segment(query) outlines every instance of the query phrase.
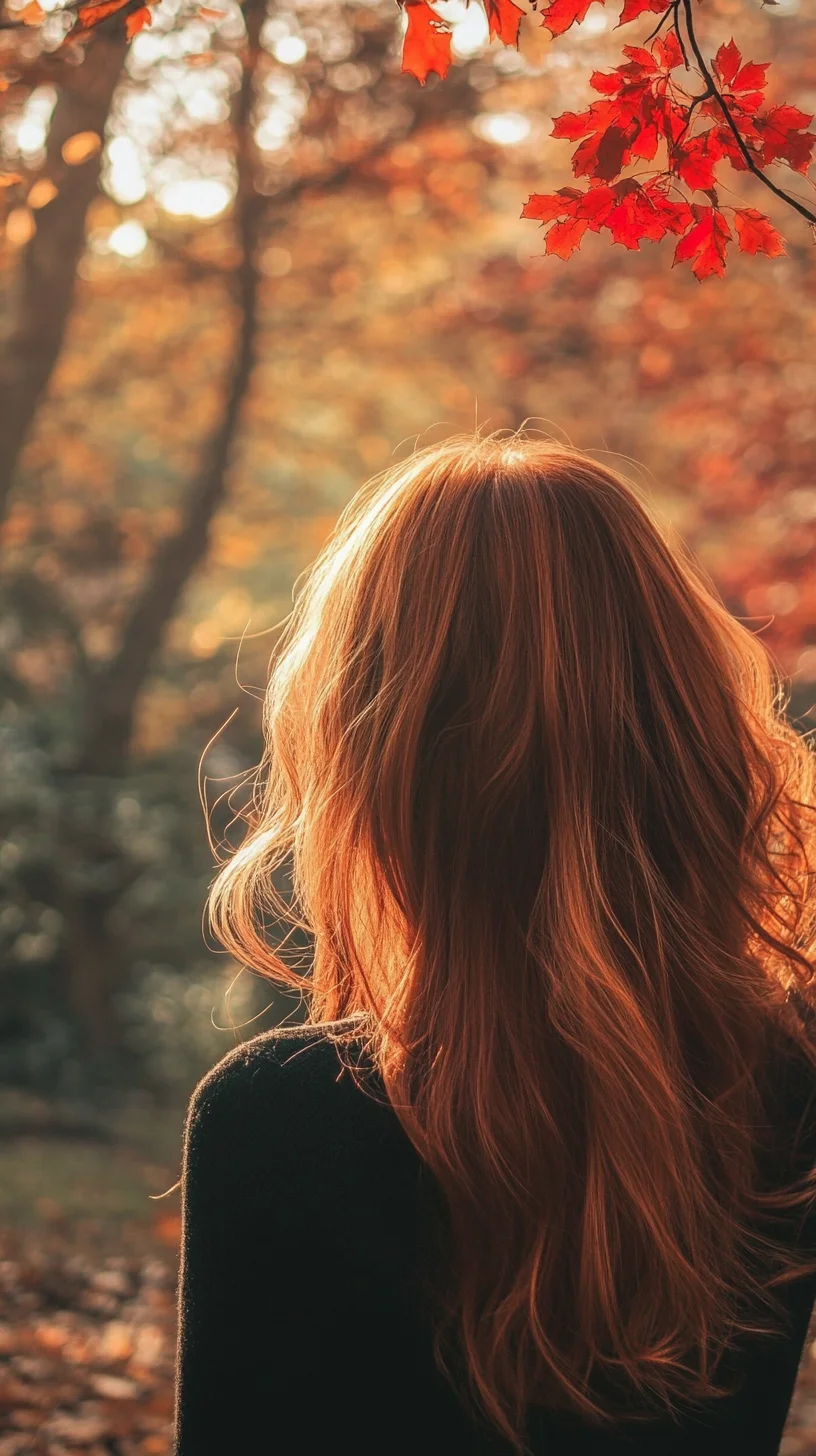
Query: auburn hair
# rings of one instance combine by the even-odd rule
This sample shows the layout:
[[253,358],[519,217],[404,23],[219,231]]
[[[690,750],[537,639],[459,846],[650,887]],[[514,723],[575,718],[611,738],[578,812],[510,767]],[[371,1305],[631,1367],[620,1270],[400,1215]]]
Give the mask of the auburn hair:
[[[809,1168],[780,1185],[762,1179],[763,1133],[772,1123],[771,1049],[798,1047],[808,1072],[816,1066],[810,1022],[814,1000],[816,755],[787,719],[779,674],[762,642],[730,613],[688,548],[652,518],[640,488],[578,451],[524,435],[454,438],[384,472],[354,496],[298,590],[274,657],[265,703],[265,747],[242,845],[217,874],[208,906],[215,935],[241,961],[306,995],[310,1025],[357,1015],[389,1100],[441,1191],[451,1245],[433,1329],[439,1368],[464,1372],[464,1395],[521,1451],[531,1404],[573,1411],[592,1423],[668,1412],[722,1395],[717,1364],[743,1334],[775,1330],[775,1286],[816,1268],[778,1235],[782,1210],[813,1204],[816,1173]],[[282,924],[306,926],[313,937],[313,965],[304,974],[290,965],[275,937]]]

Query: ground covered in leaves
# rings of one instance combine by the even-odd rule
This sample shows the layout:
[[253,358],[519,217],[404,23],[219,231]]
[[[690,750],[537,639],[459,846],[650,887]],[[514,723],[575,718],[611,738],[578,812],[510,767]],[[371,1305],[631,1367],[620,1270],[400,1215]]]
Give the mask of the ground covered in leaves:
[[0,1456],[76,1456],[170,1456],[172,1440],[179,1208],[178,1180],[183,1106],[107,1110],[106,1116],[67,1116],[67,1110],[7,1090],[0,1097]]
[[168,1456],[172,1448],[172,1430],[176,1271],[174,1254],[146,1235],[140,1248],[134,1239],[119,1252],[97,1252],[60,1235],[5,1233],[0,1242],[0,1456],[64,1456],[78,1452],[96,1456]]
[[[168,1224],[141,1230],[131,1224],[116,1237],[112,1229],[92,1240],[68,1230],[4,1231],[0,1242],[0,1456],[171,1456],[174,1373],[176,1258],[170,1240],[173,1228]],[[803,1357],[798,1386],[779,1456],[813,1456],[816,1451],[816,1330],[814,1326]]]

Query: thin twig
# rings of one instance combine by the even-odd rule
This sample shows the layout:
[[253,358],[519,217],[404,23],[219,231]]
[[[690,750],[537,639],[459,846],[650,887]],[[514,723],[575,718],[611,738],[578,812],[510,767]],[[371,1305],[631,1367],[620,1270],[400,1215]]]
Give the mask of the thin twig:
[[667,144],[671,154],[676,152],[690,128],[696,107],[705,100],[713,96],[711,89],[707,87],[705,91],[694,97],[687,111],[686,119],[682,129],[670,143],[667,138]]
[[762,184],[811,223],[816,225],[816,212],[811,211],[807,206],[778,186],[769,178],[755,160],[743,139],[733,115],[717,87],[713,76],[702,55],[694,29],[691,0],[682,0],[688,38],[698,67],[711,92],[712,99],[716,100],[731,131],[748,170],[762,182]]
[[689,62],[682,35],[680,23],[680,0],[674,0],[672,7],[672,11],[674,18],[675,33],[677,37],[679,47],[682,55],[685,68],[689,70]]
[[669,15],[675,12],[676,8],[676,3],[671,3],[663,13],[654,29],[644,41],[644,45],[648,45],[652,40],[656,38]]

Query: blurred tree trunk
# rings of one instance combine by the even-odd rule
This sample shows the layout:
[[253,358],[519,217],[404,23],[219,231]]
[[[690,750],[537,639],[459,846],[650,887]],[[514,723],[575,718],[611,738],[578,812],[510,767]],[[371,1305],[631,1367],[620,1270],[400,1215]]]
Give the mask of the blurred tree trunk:
[[159,549],[127,621],[116,657],[93,678],[88,695],[84,736],[75,766],[80,773],[115,775],[121,773],[127,758],[136,703],[153,659],[189,579],[208,551],[212,521],[226,493],[228,475],[241,413],[254,368],[259,321],[259,278],[257,251],[265,199],[256,192],[251,118],[262,23],[266,13],[266,0],[248,0],[244,7],[248,44],[241,85],[235,98],[234,113],[238,183],[235,205],[235,225],[240,257],[232,279],[239,317],[235,353],[229,372],[221,417],[203,450],[201,470],[189,493],[182,525]]
[[72,134],[91,131],[103,137],[112,100],[122,71],[127,48],[121,25],[110,34],[98,33],[90,44],[81,65],[61,67],[57,84],[57,99],[48,135],[46,159],[42,174],[59,182],[56,198],[36,213],[37,231],[22,251],[14,284],[9,326],[0,351],[0,511],[2,515],[13,482],[17,461],[60,353],[74,295],[76,272],[85,244],[86,215],[98,188],[101,153],[74,167],[62,162],[62,146]]
[[[239,178],[234,217],[240,258],[232,279],[237,309],[237,339],[229,368],[220,419],[203,449],[200,472],[191,485],[181,528],[161,546],[126,622],[118,652],[88,683],[83,735],[68,775],[78,784],[86,776],[95,779],[96,791],[110,805],[119,787],[119,777],[126,768],[136,701],[185,585],[207,552],[212,521],[225,495],[242,409],[254,369],[259,319],[258,242],[265,199],[255,191],[251,118],[259,45],[259,32],[266,10],[266,0],[250,0],[243,10],[248,32],[248,53],[233,110]],[[98,895],[75,886],[61,903],[73,949],[68,962],[67,999],[82,1025],[88,1050],[95,1054],[117,1052],[120,1039],[113,995],[125,976],[122,954],[112,944],[110,917],[119,896],[128,888],[126,875],[111,893]],[[112,839],[102,858],[117,866],[117,850]],[[71,838],[71,825],[66,823],[66,849]]]
[[[103,845],[106,871],[113,869],[113,885],[102,889],[88,885],[78,886],[70,882],[68,875],[63,876],[57,899],[65,924],[65,940],[67,956],[66,1000],[70,1013],[82,1031],[86,1052],[94,1058],[103,1058],[112,1054],[119,1058],[127,1051],[122,1042],[120,1019],[114,1001],[114,993],[126,979],[125,951],[110,928],[110,913],[133,878],[127,865],[122,865],[121,853],[115,858],[110,857],[109,846]],[[66,841],[66,852],[75,851],[75,842]]]

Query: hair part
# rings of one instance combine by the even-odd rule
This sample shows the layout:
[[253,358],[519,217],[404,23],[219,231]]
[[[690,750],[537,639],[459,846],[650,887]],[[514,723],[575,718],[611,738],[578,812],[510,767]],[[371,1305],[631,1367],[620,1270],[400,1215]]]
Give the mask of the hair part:
[[[473,1401],[522,1450],[526,1408],[540,1402],[603,1423],[634,1403],[645,1412],[715,1398],[717,1362],[742,1334],[774,1329],[774,1287],[814,1267],[773,1236],[783,1210],[811,1205],[816,1172],[776,1188],[761,1177],[774,1093],[765,1076],[780,1035],[816,1068],[808,1023],[814,995],[816,757],[786,720],[777,675],[764,645],[730,614],[686,548],[662,534],[633,485],[576,450],[516,435],[453,439],[383,473],[353,498],[301,586],[276,655],[265,700],[265,749],[244,844],[219,872],[209,899],[212,929],[238,960],[307,995],[313,1024],[364,1013],[387,1096],[442,1192],[449,1223],[449,1277],[437,1283],[436,1355],[443,1370],[461,1366]],[[272,942],[281,922],[307,927],[315,939],[312,974],[295,972]],[[275,887],[276,873],[291,863],[293,901]]]

